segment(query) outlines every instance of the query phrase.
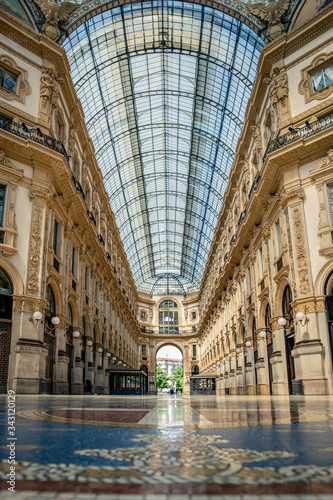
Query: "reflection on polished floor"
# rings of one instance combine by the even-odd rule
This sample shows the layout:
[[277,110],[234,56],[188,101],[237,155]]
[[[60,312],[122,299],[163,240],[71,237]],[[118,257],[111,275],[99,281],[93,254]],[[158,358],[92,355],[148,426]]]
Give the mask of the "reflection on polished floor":
[[[257,396],[195,397],[167,396],[147,397],[63,396],[21,396],[16,398],[16,496],[18,500],[38,498],[45,499],[145,499],[188,498],[202,500],[209,498],[283,498],[287,500],[295,498],[332,498],[333,489],[333,397],[270,397]],[[6,401],[4,396],[1,401],[0,424],[1,443],[0,450],[0,480],[2,499],[13,494],[7,491],[8,458]]]

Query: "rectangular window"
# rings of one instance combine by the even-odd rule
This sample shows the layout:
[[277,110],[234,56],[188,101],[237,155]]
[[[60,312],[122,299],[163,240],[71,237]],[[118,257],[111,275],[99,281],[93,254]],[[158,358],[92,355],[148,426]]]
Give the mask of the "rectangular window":
[[95,293],[95,302],[98,306],[98,283],[96,280]]
[[196,355],[197,351],[197,347],[196,345],[192,345],[192,357],[196,357],[197,353]]
[[259,260],[260,272],[260,276],[262,277],[264,273],[264,268],[263,251],[261,246],[259,249]]
[[195,320],[196,318],[196,312],[192,312],[192,320]]
[[278,219],[277,221],[274,226],[275,226],[276,245],[277,257],[282,253],[282,246],[281,231],[280,222]]
[[142,345],[142,357],[147,357],[147,345]]
[[54,231],[53,248],[54,254],[58,257],[59,257],[60,249],[60,223],[59,223],[56,218],[54,221]]
[[15,74],[4,68],[0,66],[0,86],[11,92],[16,93],[17,84],[18,76]]
[[106,295],[104,292],[103,301],[103,312],[105,315],[106,307]]
[[90,202],[90,193],[89,189],[86,189],[85,194],[85,201],[88,208],[89,208]]
[[77,251],[75,246],[73,244],[72,251],[72,269],[71,269],[73,277],[76,277],[76,265]]
[[76,157],[74,157],[73,166],[73,173],[76,179],[78,178],[79,169],[79,165],[78,161]]
[[141,320],[145,320],[146,318],[146,312],[142,311],[141,312]]
[[331,225],[332,227],[333,223],[333,183],[328,185],[327,186],[328,190],[328,194],[330,207]]
[[88,266],[86,266],[85,273],[85,290],[88,295],[89,292],[89,270]]
[[333,83],[333,62],[321,69],[311,75],[311,79],[313,88],[313,92],[317,92],[328,86]]
[[3,227],[4,225],[4,217],[5,199],[6,189],[6,185],[4,185],[0,184],[0,227]]
[[250,293],[252,289],[251,274],[250,267],[247,268],[247,273],[248,289],[248,293]]

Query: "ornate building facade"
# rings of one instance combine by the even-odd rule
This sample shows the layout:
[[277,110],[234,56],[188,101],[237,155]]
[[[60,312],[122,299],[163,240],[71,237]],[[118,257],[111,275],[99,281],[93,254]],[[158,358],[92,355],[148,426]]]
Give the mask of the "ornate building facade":
[[[216,372],[216,394],[333,394],[333,331],[333,6],[311,1],[290,2],[289,10],[265,21],[239,1],[231,12],[226,2],[213,3],[208,7],[235,17],[256,33],[261,50],[254,81],[224,194],[220,194],[217,223],[198,288],[186,290],[174,270],[174,287],[163,289],[157,280],[150,293],[138,288],[130,263],[134,252],[126,252],[112,207],[114,201],[105,186],[105,177],[96,159],[102,154],[87,132],[87,104],[84,110],[71,76],[72,60],[61,44],[100,8],[103,12],[112,7],[112,2],[86,2],[62,25],[30,0],[9,9],[6,0],[0,1],[0,35],[0,351],[1,355],[0,390],[12,389],[19,393],[83,394],[88,379],[98,393],[109,393],[109,374],[118,363],[148,373],[148,393],[155,394],[156,352],[164,345],[174,345],[183,352],[184,394],[190,394],[190,375]],[[121,129],[123,121],[134,129],[130,112],[117,122]],[[135,216],[128,210],[127,218],[134,221],[132,231],[136,230]],[[170,41],[166,36],[158,46],[161,51]],[[154,235],[144,232],[153,248]],[[206,211],[201,224],[211,223]],[[250,58],[243,46],[244,59]],[[183,229],[188,241],[192,236]],[[191,261],[201,260],[195,254]]]

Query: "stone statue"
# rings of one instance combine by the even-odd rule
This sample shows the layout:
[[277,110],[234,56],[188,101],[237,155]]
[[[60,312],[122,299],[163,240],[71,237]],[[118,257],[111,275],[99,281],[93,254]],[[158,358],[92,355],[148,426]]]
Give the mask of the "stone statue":
[[58,40],[60,35],[60,31],[58,25],[58,21],[65,21],[69,16],[78,6],[76,3],[66,1],[59,4],[57,0],[34,0],[35,2],[40,8],[43,13],[47,18],[42,29],[43,33],[48,37],[54,41]]
[[40,89],[40,96],[42,100],[42,109],[48,116],[52,116],[49,114],[57,108],[58,99],[60,91],[60,86],[63,82],[63,79],[57,78],[54,69],[51,67],[43,67],[42,70]]
[[263,20],[268,22],[267,37],[273,40],[285,32],[284,27],[280,20],[280,16],[282,16],[288,8],[291,0],[268,0],[268,5],[264,2],[257,3],[247,4],[247,6],[251,13]]

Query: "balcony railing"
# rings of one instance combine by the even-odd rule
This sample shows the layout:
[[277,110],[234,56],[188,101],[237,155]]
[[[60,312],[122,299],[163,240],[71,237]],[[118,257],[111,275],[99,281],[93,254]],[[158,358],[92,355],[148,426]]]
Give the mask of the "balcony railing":
[[83,199],[84,201],[85,199],[85,195],[81,186],[80,182],[77,180],[76,179],[74,175],[72,177],[72,181],[76,189],[81,195]]
[[94,223],[95,227],[96,225],[96,221],[94,216],[92,212],[88,210],[87,211],[88,218]]
[[158,327],[148,328],[144,326],[140,326],[141,333],[142,332],[147,334],[160,335],[158,334],[173,335],[187,335],[195,333],[197,331],[197,327],[190,327],[186,328],[178,326],[168,327]]
[[303,126],[298,128],[294,128],[290,127],[289,132],[270,141],[266,150],[263,159],[263,163],[265,160],[267,155],[272,152],[277,150],[285,146],[295,142],[301,139],[305,139],[316,134],[333,126],[333,113],[312,123],[308,122]]
[[43,133],[39,128],[35,129],[29,128],[23,123],[17,123],[1,115],[0,116],[0,128],[22,138],[26,140],[30,140],[62,154],[65,158],[67,163],[69,162],[69,158],[63,144],[59,141]]

